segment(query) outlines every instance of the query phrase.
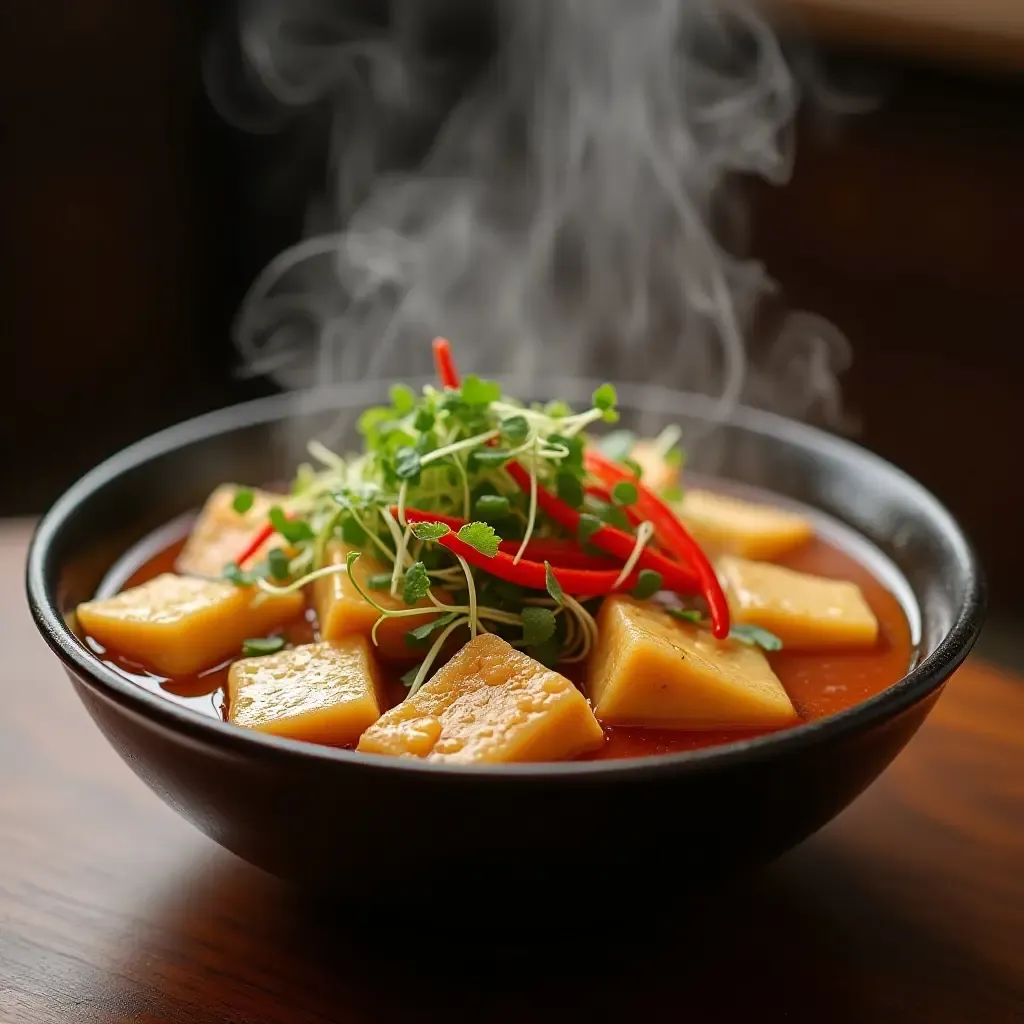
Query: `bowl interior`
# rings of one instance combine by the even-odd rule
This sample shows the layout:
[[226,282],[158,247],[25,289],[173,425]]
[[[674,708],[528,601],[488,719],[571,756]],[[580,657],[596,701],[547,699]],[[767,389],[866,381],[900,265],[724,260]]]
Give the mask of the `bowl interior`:
[[[619,387],[622,427],[650,436],[672,422],[682,427],[688,473],[720,477],[733,487],[762,489],[817,510],[866,540],[865,553],[903,604],[916,634],[919,655],[916,667],[900,683],[862,705],[790,732],[837,727],[869,705],[887,705],[891,714],[941,683],[968,652],[979,630],[984,606],[984,586],[971,549],[952,517],[934,497],[904,473],[858,446],[795,422],[753,410],[737,409],[719,423],[713,400],[652,385]],[[60,499],[39,526],[31,548],[28,569],[29,598],[41,630],[59,654],[87,676],[121,692],[121,699],[156,700],[96,662],[69,629],[67,615],[78,602],[90,598],[123,553],[158,527],[198,506],[215,486],[226,481],[257,483],[289,480],[311,436],[342,452],[354,444],[357,419],[366,407],[387,399],[388,382],[368,382],[333,389],[278,396],[223,410],[187,422],[142,441],[93,470]],[[506,380],[508,392],[524,398],[561,398],[585,408],[598,381],[552,380],[541,386]],[[782,734],[747,743],[780,743],[788,739]],[[699,754],[712,757],[719,747]],[[138,690],[126,699],[124,688]]]

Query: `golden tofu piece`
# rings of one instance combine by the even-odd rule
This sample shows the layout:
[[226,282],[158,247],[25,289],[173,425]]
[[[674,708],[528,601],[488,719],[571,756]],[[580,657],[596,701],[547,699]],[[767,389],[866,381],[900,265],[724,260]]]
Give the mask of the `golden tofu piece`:
[[794,724],[800,719],[785,690],[760,650],[733,640],[717,641],[706,628],[674,618],[657,605],[618,596],[606,599],[598,616],[599,642],[588,660],[588,688],[599,720],[611,724],[691,730],[742,728],[770,728]]
[[492,634],[482,634],[467,644],[413,695],[389,711],[364,733],[356,749],[364,752],[458,763],[542,762],[569,759],[602,745],[603,732],[586,699],[568,679],[549,669]]
[[757,626],[776,634],[787,648],[809,650],[835,648],[861,648],[874,646],[878,637],[878,622],[858,586],[852,582],[830,579],[794,571],[780,566],[728,556],[719,559],[716,568],[728,600],[733,621]]
[[678,509],[679,517],[698,542],[719,553],[735,554],[747,558],[763,560],[775,559],[809,541],[814,535],[813,526],[806,518],[786,510],[699,490],[687,490]]
[[[372,628],[380,613],[362,597],[345,572],[319,578],[313,584],[313,600],[318,616],[322,639],[335,641],[354,634],[370,637]],[[386,660],[418,660],[424,652],[409,646],[406,640],[406,632],[435,619],[437,613],[421,616],[409,616],[385,619],[377,630],[376,654]],[[364,553],[353,566],[353,572],[360,584],[381,606],[390,610],[408,610],[400,594],[392,596],[389,590],[372,590],[367,583],[371,576],[388,573],[388,567]],[[353,547],[333,541],[328,550],[328,563],[343,565]],[[413,607],[434,608],[433,603],[426,596]],[[451,603],[447,593],[440,590],[436,596],[442,602]]]
[[[250,509],[244,513],[237,513],[232,506],[239,486],[232,484],[224,484],[217,488],[206,501],[176,562],[175,570],[183,574],[201,576],[217,579],[221,577],[225,566],[238,558],[261,528],[265,525],[270,508],[284,500],[284,496],[264,491],[253,489],[254,500]],[[258,562],[274,547],[288,547],[287,542],[278,534],[273,534],[253,555],[252,562]]]
[[680,467],[671,465],[668,461],[655,451],[652,442],[640,440],[634,445],[630,453],[630,458],[640,466],[642,483],[647,487],[658,492],[679,485]]
[[239,660],[231,666],[228,679],[228,721],[237,725],[285,737],[319,743],[342,745],[353,743],[380,716],[378,671],[366,637],[352,635],[335,644],[324,642],[294,648],[266,656]]
[[83,603],[77,607],[77,619],[85,632],[106,647],[149,666],[167,676],[189,675],[206,669],[239,652],[244,639],[261,636],[302,612],[304,600],[300,592],[284,596],[265,595],[253,588],[240,588],[230,583],[166,573],[111,598]]

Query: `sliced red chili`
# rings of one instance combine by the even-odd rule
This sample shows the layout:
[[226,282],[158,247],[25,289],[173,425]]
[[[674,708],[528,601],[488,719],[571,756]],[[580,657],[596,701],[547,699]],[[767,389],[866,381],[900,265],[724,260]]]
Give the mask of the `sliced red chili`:
[[591,448],[584,455],[584,464],[588,471],[610,487],[621,481],[632,483],[637,489],[636,511],[644,518],[651,522],[659,540],[664,547],[689,563],[700,581],[702,593],[709,607],[713,635],[721,640],[727,637],[730,630],[730,614],[728,604],[717,575],[703,551],[665,502],[642,484],[634,473]]
[[244,563],[253,557],[260,548],[275,532],[273,525],[268,522],[255,534],[249,543],[236,560],[236,564],[240,567],[244,567]]
[[[462,557],[470,564],[482,569],[492,575],[532,590],[545,591],[547,584],[547,567],[544,563],[523,559],[516,563],[512,554],[500,550],[491,558],[460,539],[455,533],[449,533],[437,541],[441,544]],[[615,584],[620,574],[619,570],[590,570],[551,566],[551,572],[565,593],[579,597],[600,596],[615,592],[632,590],[637,584],[637,574],[634,570],[621,583]]]
[[[648,547],[642,551],[636,564],[638,569],[646,568],[661,574],[665,589],[681,594],[692,594],[699,590],[699,578],[691,569]],[[636,545],[636,537],[606,524],[587,537],[588,543],[605,551],[624,562],[631,556]],[[580,513],[539,484],[537,490],[538,505],[549,517],[574,534],[578,532],[580,521]],[[523,490],[528,491],[531,485],[529,473],[519,463],[509,462],[504,467]]]
[[[551,538],[531,538],[524,553],[524,558],[539,562],[548,561],[555,567],[597,570],[618,570],[612,561],[604,556],[591,554],[585,551],[574,541]],[[406,508],[406,520],[413,522],[427,521],[443,523],[456,532],[468,521],[458,517]],[[515,555],[521,546],[521,540],[502,540],[499,544],[499,550]],[[391,506],[391,513],[398,518],[398,506]]]
[[438,337],[433,340],[433,355],[437,373],[443,387],[457,390],[460,386],[460,378],[454,363],[449,340]]

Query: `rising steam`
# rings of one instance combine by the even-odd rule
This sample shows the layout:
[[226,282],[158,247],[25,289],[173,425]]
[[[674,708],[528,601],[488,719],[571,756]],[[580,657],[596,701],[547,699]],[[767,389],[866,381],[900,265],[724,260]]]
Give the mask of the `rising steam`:
[[[774,33],[747,2],[723,0],[506,0],[498,3],[428,0],[251,0],[237,24],[243,67],[266,96],[259,122],[249,106],[245,126],[260,131],[306,115],[326,134],[330,168],[322,194],[312,197],[304,240],[277,257],[255,281],[239,312],[235,338],[248,371],[270,375],[287,388],[366,378],[428,374],[430,336],[452,337],[465,370],[537,377],[574,374],[667,384],[720,396],[725,409],[741,398],[796,416],[812,414],[838,424],[837,373],[846,366],[847,346],[835,328],[807,314],[789,315],[752,360],[752,338],[762,335],[760,311],[772,285],[760,264],[743,258],[742,175],[757,175],[779,185],[789,178],[797,89]],[[215,98],[226,91],[215,75],[208,79]]]

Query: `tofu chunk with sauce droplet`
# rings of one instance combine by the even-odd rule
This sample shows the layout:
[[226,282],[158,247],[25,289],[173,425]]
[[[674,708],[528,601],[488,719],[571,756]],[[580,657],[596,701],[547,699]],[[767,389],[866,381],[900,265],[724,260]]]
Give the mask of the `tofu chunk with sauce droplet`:
[[469,643],[414,694],[381,717],[361,738],[357,750],[370,753],[457,763],[538,762],[568,760],[602,745],[604,734],[586,699],[571,681],[519,651],[494,634],[482,634]]
[[[238,487],[232,484],[226,484],[217,488],[206,501],[175,564],[176,570],[183,574],[201,576],[216,579],[221,578],[226,565],[235,561],[251,542],[257,532],[265,526],[270,508],[284,500],[284,496],[251,488],[253,499],[251,507],[244,513],[237,512],[233,506]],[[274,547],[288,548],[287,542],[278,534],[273,534],[253,555],[249,564],[259,562]]]
[[778,558],[806,543],[815,535],[810,520],[790,511],[701,490],[687,490],[678,508],[679,518],[699,543],[711,551],[754,559],[767,560]]
[[588,688],[598,718],[607,724],[691,730],[782,727],[800,720],[792,702],[761,651],[734,640],[717,641],[706,628],[674,618],[658,605],[617,595],[605,601],[598,617],[599,640],[588,661]]
[[251,587],[240,588],[228,582],[164,573],[141,585],[122,592],[111,598],[83,603],[77,607],[77,619],[86,633],[103,645],[169,676],[194,674],[211,667],[239,652],[245,638],[261,636],[301,613],[305,601],[300,593],[278,596],[266,595]]
[[[345,572],[319,578],[313,585],[313,598],[323,639],[337,641],[352,635],[361,635],[369,638],[380,613],[362,597]],[[375,651],[380,658],[391,661],[414,660],[423,657],[423,650],[409,646],[405,635],[411,630],[436,618],[436,612],[421,616],[407,616],[384,619],[377,630]],[[387,573],[389,567],[362,553],[351,569],[360,584],[383,607],[389,610],[405,610],[409,608],[402,599],[401,593],[393,597],[388,589],[374,590],[369,587],[369,578]],[[349,552],[355,549],[334,541],[328,549],[328,564],[344,565]],[[412,607],[434,608],[433,603],[426,596]],[[436,595],[442,602],[451,603],[446,591],[438,591]]]
[[351,635],[335,644],[324,642],[301,646],[266,656],[239,660],[230,667],[228,682],[228,721],[237,725],[298,740],[335,745],[350,745],[380,716],[378,671],[366,637]]
[[878,638],[878,622],[857,584],[847,581],[830,579],[799,572],[780,566],[733,557],[723,557],[718,561],[716,568],[728,600],[733,622],[754,625],[770,631],[780,638],[786,648],[802,650],[861,648],[874,646]]

